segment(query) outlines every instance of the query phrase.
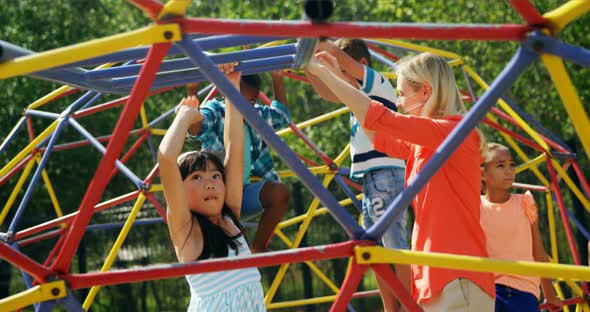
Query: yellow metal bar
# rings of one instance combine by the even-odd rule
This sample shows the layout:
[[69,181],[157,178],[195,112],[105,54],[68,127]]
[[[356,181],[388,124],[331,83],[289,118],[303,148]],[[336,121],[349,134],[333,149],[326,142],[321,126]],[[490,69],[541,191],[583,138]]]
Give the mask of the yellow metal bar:
[[54,131],[57,126],[59,121],[55,120],[51,125],[46,128],[43,132],[32,141],[7,164],[0,170],[0,177],[5,175],[15,166],[27,155],[31,152],[33,148],[37,146],[37,145]]
[[559,262],[558,251],[557,239],[556,232],[556,226],[554,212],[554,208],[550,190],[545,193],[547,207],[548,225],[550,230],[549,235],[550,233],[551,254],[552,262]]
[[348,143],[341,153],[333,160],[334,162],[334,163],[338,164],[338,166],[347,158],[350,156],[350,143]]
[[[100,272],[105,272],[109,270],[112,266],[116,257],[132,226],[136,218],[139,211],[146,199],[145,193],[140,193],[124,225],[111,250],[108,255],[106,260],[101,269]],[[83,304],[84,310],[88,311],[100,288],[102,288],[99,286],[92,287]]]
[[[550,152],[550,148],[546,142],[515,112],[510,107],[502,98],[498,99],[498,103],[502,109],[508,113],[523,129],[532,139],[542,147],[545,151]],[[489,87],[481,77],[476,73],[468,66],[462,66],[465,70],[483,89],[487,90]]]
[[0,79],[4,79],[16,76],[23,75],[71,63],[106,54],[148,43],[159,43],[179,41],[181,38],[181,33],[179,25],[175,24],[156,24],[136,30],[69,46],[17,58],[0,64]]
[[[316,198],[314,198],[306,214],[304,219],[295,235],[291,248],[297,248],[299,245],[306,231],[310,224],[314,214],[320,203],[320,201]],[[275,277],[266,294],[265,299],[265,303],[266,305],[270,304],[279,287],[282,280],[290,264],[284,264],[280,266],[280,267]],[[334,177],[333,173],[325,176],[322,183],[326,188]]]
[[0,214],[0,225],[2,225],[15,200],[22,188],[35,162],[33,159],[30,159],[23,171],[13,190],[11,194],[7,200]]
[[545,162],[546,156],[545,154],[541,154],[535,158],[528,161],[527,162],[520,165],[515,168],[515,173],[519,173],[527,169],[530,169],[539,165],[540,164]]
[[150,192],[159,192],[163,191],[163,188],[161,184],[152,184],[154,185],[150,185],[149,193]]
[[259,46],[259,48],[263,48],[276,46],[288,43],[291,40],[287,39],[285,40],[279,40],[263,44]]
[[4,298],[0,300],[0,311],[14,311],[39,302],[58,299],[66,296],[67,294],[65,283],[62,279],[57,281],[50,282],[35,286],[31,288],[14,295]]
[[145,107],[142,103],[142,105],[140,109],[140,115],[142,126],[142,128],[147,129],[149,129],[149,124],[147,116],[145,111]]
[[[42,178],[44,182],[47,189],[48,194],[55,210],[56,212],[57,217],[61,217],[63,216],[63,212],[61,208],[50,179],[45,169],[43,169],[41,175],[42,173]],[[38,165],[40,165],[41,157],[38,153],[35,157],[35,161],[36,161]],[[67,225],[63,222],[62,227],[64,227]]]
[[73,89],[72,87],[68,86],[61,86],[59,88],[44,96],[32,103],[26,108],[29,109],[36,109],[49,103],[55,99],[56,98],[69,91]]
[[[561,287],[558,283],[555,283],[555,287],[556,293],[559,298],[564,298],[564,294]],[[569,307],[564,305],[563,307],[563,311],[566,312],[570,312]]]
[[154,128],[150,129],[152,135],[156,135],[163,136],[165,135],[166,131],[165,129],[152,129]]
[[[332,169],[331,171],[327,166],[317,166],[319,167],[314,167],[308,168],[309,171],[315,175],[322,174],[332,173]],[[288,170],[282,170],[284,171],[279,171],[278,174],[281,178],[294,177],[297,175],[292,171]]]
[[169,0],[164,6],[157,18],[158,20],[163,18],[166,17],[180,17],[185,16],[187,8],[191,1],[187,0]]
[[[277,225],[277,228],[280,229],[296,224],[301,222],[305,219],[305,215],[300,215],[281,222]],[[322,208],[316,210],[314,213],[313,217],[326,214],[330,212],[329,211],[326,207],[322,207]],[[346,199],[339,201],[339,204],[344,207],[352,204],[352,200],[350,198],[346,198]],[[361,193],[356,196],[358,200],[362,200],[362,198],[363,194]]]
[[411,43],[398,40],[388,39],[375,39],[373,40],[382,43],[394,45],[400,47],[418,51],[423,52],[429,52],[445,57],[454,59],[462,57],[457,54],[450,52],[442,50]]
[[589,213],[590,211],[590,203],[588,200],[577,186],[571,179],[565,170],[561,167],[559,163],[553,159],[552,160],[553,166],[564,181],[570,188],[571,191],[575,194],[578,199],[584,206]]
[[[322,122],[338,116],[349,112],[349,111],[348,107],[344,107],[325,114],[308,120],[297,124],[298,129],[303,129],[305,128]],[[276,132],[276,134],[280,136],[284,136],[285,134],[293,132],[291,128],[286,128]]]
[[570,0],[559,7],[555,9],[544,14],[543,17],[548,20],[554,31],[554,35],[558,33],[566,26],[571,22],[590,11],[590,1],[586,0]]
[[273,309],[279,309],[293,307],[325,303],[332,302],[336,299],[336,295],[332,295],[330,296],[326,296],[307,299],[296,300],[284,302],[267,304],[266,308],[270,310]]
[[361,247],[357,246],[355,249],[355,255],[359,264],[384,263],[417,264],[445,268],[484,272],[492,272],[508,274],[532,276],[538,276],[552,278],[561,278],[575,280],[590,280],[590,267],[539,262],[515,261],[511,261],[449,254],[435,253],[429,253],[406,250],[398,250],[388,249],[381,247]]
[[[339,291],[339,288],[311,261],[304,261],[304,262],[320,279],[322,281],[333,291],[336,293]],[[288,248],[292,248],[293,244],[285,234],[281,231],[276,229],[275,234],[285,243]]]
[[[556,56],[546,54],[542,54],[541,59],[546,66],[557,90],[568,113],[571,121],[577,133],[587,155],[590,155],[590,120],[579,98],[569,75],[566,70],[562,60]],[[590,5],[590,1],[587,1],[588,5]]]

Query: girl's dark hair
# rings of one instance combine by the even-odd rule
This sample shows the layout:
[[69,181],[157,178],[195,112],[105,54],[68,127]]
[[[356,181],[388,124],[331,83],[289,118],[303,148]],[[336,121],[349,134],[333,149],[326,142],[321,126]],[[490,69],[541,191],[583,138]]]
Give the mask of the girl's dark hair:
[[[201,228],[204,243],[202,252],[198,259],[218,258],[227,257],[229,251],[228,246],[237,252],[239,243],[237,239],[244,234],[244,230],[236,216],[231,209],[224,204],[222,211],[222,216],[228,216],[238,228],[240,232],[234,236],[229,236],[223,229],[209,221],[207,217],[192,211],[191,212],[192,216],[197,220]],[[221,173],[223,180],[225,184],[225,169],[221,160],[216,154],[210,151],[195,151],[182,156],[178,163],[182,180],[186,179],[188,175],[197,170],[202,171],[206,171],[208,161],[212,162],[217,170]],[[189,237],[188,235],[183,246],[188,241]],[[191,230],[189,234],[192,230],[193,223],[191,223]]]

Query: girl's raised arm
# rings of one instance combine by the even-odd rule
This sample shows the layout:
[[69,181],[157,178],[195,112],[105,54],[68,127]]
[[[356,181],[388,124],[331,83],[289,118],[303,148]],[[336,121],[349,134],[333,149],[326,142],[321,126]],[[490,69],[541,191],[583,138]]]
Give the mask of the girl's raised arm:
[[177,163],[177,159],[182,149],[187,131],[189,127],[192,123],[200,121],[201,116],[198,109],[199,101],[194,95],[190,97],[181,99],[176,117],[166,133],[158,149],[158,158],[159,170],[164,193],[168,208],[167,213],[168,225],[172,240],[178,255],[178,247],[182,245],[189,233],[191,228],[192,219],[179,168]]
[[[243,185],[244,157],[244,134],[243,117],[227,97],[226,100],[226,113],[224,123],[224,144],[226,156],[225,160],[226,184],[225,203],[234,213],[238,219],[240,218],[242,197]],[[234,68],[235,64],[230,63],[219,65],[219,69],[226,74],[227,77],[238,91],[240,90],[240,72],[234,72]]]

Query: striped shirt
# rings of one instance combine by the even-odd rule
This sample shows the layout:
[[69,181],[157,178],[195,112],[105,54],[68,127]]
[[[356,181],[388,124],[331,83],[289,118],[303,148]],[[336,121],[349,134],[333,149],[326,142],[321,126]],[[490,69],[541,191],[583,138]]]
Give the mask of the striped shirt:
[[[239,269],[215,272],[186,275],[186,278],[190,286],[191,297],[203,297],[215,295],[233,290],[243,285],[253,282],[260,283],[261,276],[257,268],[246,268],[244,269]],[[239,257],[248,255],[252,255],[245,240],[244,236],[240,236],[238,239],[239,246],[237,255],[235,251],[230,248],[228,257]]]
[[[201,129],[199,135],[195,136],[189,134],[189,138],[202,143],[201,149],[220,152],[224,151],[223,139],[224,133],[225,103],[224,99],[216,98],[206,102],[201,106],[200,111],[202,116]],[[270,151],[267,145],[246,122],[245,130],[250,134],[251,150],[251,167],[243,169],[249,172],[249,176],[256,176],[266,180],[280,180],[274,168]],[[279,130],[289,125],[291,121],[291,116],[286,106],[275,100],[273,100],[270,106],[257,104],[254,107],[258,113],[267,124],[275,130]]]
[[[368,138],[362,130],[355,116],[351,113],[350,117],[351,133],[350,146],[351,160],[351,178],[358,179],[362,178],[365,173],[374,170],[385,168],[405,168],[405,164],[403,160],[390,157],[383,153],[376,151]],[[378,72],[369,67],[364,66],[365,69],[363,81],[357,81],[359,89],[365,93],[372,99],[380,102],[392,111],[398,111],[395,105],[396,99],[395,91],[389,81]]]

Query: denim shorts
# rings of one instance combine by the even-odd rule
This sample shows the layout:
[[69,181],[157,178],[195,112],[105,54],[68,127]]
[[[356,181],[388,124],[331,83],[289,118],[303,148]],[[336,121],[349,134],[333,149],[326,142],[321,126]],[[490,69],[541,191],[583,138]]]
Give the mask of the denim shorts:
[[258,182],[250,183],[243,186],[242,202],[241,211],[241,220],[247,221],[259,215],[263,210],[262,204],[260,200],[260,192],[262,188],[267,181],[260,181]]
[[[371,227],[384,214],[390,203],[392,203],[396,196],[403,191],[405,183],[405,168],[382,168],[365,173],[363,184],[363,192],[364,196],[362,202],[363,224],[365,228]],[[403,211],[397,219],[393,221],[383,234],[381,244],[386,248],[409,249],[407,227],[407,207],[403,207]]]

